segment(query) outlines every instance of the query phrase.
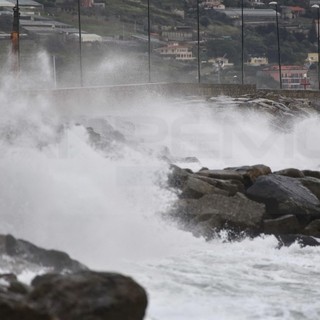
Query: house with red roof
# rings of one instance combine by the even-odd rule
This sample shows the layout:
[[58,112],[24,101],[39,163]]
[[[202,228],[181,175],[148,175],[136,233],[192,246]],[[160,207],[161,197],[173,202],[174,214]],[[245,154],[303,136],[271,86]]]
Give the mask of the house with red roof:
[[[291,65],[285,65],[281,66],[281,71],[282,83],[283,89],[304,89],[304,83],[307,78],[307,74],[308,70],[305,66]],[[280,82],[279,75],[279,66],[277,65],[273,65],[262,70],[263,73],[272,77],[275,81]]]

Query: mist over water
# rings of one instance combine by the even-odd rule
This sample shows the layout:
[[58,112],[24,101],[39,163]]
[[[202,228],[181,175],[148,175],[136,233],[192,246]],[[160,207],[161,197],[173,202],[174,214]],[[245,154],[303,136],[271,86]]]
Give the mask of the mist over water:
[[[320,314],[320,308],[313,303],[320,295],[320,290],[316,283],[320,273],[319,248],[301,248],[297,245],[279,250],[275,238],[270,236],[236,243],[226,243],[221,239],[206,242],[178,229],[174,223],[162,218],[176,197],[175,192],[167,188],[166,183],[170,162],[197,170],[204,166],[214,169],[261,163],[268,165],[274,170],[290,167],[319,170],[320,146],[315,139],[320,135],[319,116],[313,113],[281,123],[268,113],[243,108],[241,102],[225,97],[208,100],[197,98],[172,98],[153,94],[125,97],[120,100],[95,98],[90,106],[76,103],[70,108],[60,105],[48,94],[12,93],[11,89],[17,85],[17,79],[1,79],[0,102],[1,113],[0,124],[0,199],[1,233],[9,233],[41,246],[65,251],[91,268],[124,272],[134,277],[147,289],[149,296],[148,320],[271,319],[317,319]],[[44,62],[44,79],[50,83],[50,73]],[[21,87],[31,89],[33,85],[22,77]],[[195,157],[199,160],[190,163],[188,157]]]

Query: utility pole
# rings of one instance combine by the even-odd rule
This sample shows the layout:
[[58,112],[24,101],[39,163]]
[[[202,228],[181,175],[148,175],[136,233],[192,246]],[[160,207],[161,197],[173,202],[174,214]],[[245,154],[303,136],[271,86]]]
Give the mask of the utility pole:
[[20,70],[20,25],[19,18],[20,20],[19,4],[18,0],[17,0],[16,4],[13,8],[13,25],[11,35],[12,48],[13,64],[13,71],[18,74]]

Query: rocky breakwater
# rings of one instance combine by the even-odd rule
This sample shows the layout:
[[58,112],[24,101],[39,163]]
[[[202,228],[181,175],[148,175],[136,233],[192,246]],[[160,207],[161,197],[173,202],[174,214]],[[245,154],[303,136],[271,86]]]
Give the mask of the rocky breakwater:
[[227,230],[229,239],[237,239],[246,236],[254,237],[263,234],[271,234],[277,236],[280,245],[289,245],[296,241],[304,245],[320,245],[316,238],[320,238],[320,171],[300,170],[292,168],[274,172],[267,166],[260,164],[258,165],[227,168],[220,170],[214,170],[203,168],[197,172],[193,172],[189,169],[183,169],[172,164],[172,171],[169,177],[169,185],[177,191],[179,197],[170,212],[170,216],[179,221],[183,229],[190,231],[196,236],[202,236],[209,240],[218,236],[221,230]]
[[[72,259],[65,253],[59,251],[42,249],[26,241],[16,239],[10,235],[0,235],[0,270],[8,272],[0,274],[0,320],[90,320],[143,320],[147,304],[147,295],[144,289],[130,277],[115,273],[91,271],[82,264]],[[29,285],[19,281],[16,275],[22,272],[47,273],[36,276]]]

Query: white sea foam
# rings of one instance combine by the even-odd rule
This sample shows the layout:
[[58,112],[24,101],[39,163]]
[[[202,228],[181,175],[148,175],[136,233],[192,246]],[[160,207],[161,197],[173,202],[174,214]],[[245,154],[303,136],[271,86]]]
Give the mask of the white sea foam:
[[[176,197],[174,192],[165,187],[169,166],[165,157],[177,163],[196,168],[203,166],[214,168],[261,163],[271,166],[273,170],[289,167],[319,169],[320,148],[316,140],[320,133],[317,116],[313,115],[293,122],[289,130],[280,130],[273,125],[274,118],[265,114],[245,111],[230,98],[224,97],[211,101],[200,99],[173,99],[156,96],[132,97],[130,104],[94,100],[98,113],[82,112],[87,107],[76,104],[69,115],[48,98],[33,98],[29,95],[11,99],[4,88],[0,95],[0,106],[3,116],[0,121],[1,142],[0,147],[0,231],[31,241],[38,245],[67,251],[73,257],[95,269],[120,271],[131,275],[145,286],[150,298],[147,320],[265,319],[317,319],[320,314],[320,309],[314,302],[319,298],[320,290],[316,283],[320,270],[319,249],[294,246],[277,250],[275,237],[260,238],[230,244],[219,240],[207,242],[182,231],[162,217]],[[105,144],[98,146],[91,141],[87,126],[103,136]],[[184,164],[185,157],[196,156],[200,162]],[[29,283],[32,274],[27,269],[20,277]]]

